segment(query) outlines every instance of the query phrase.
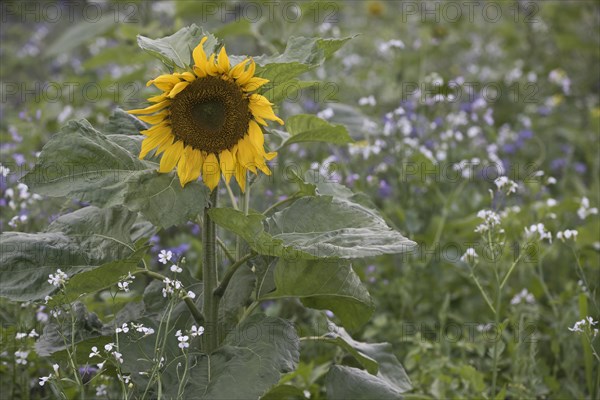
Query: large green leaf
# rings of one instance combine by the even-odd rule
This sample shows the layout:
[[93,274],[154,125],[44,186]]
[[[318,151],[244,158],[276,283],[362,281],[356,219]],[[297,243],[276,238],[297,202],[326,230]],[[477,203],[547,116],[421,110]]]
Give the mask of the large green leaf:
[[[284,246],[282,241],[275,239],[265,231],[263,221],[266,218],[261,214],[255,212],[251,212],[247,215],[240,211],[228,208],[213,208],[208,212],[213,221],[224,228],[233,232],[242,237],[250,246],[254,250],[260,254],[266,255],[296,257],[300,255],[293,248]],[[301,256],[311,257],[308,253]]]
[[224,334],[234,328],[238,321],[240,313],[246,305],[256,285],[256,276],[248,266],[242,266],[236,271],[228,285],[226,290],[220,303],[219,314],[219,325]]
[[192,60],[191,55],[193,50],[200,42],[202,36],[209,36],[203,46],[206,53],[211,54],[217,44],[216,38],[211,34],[207,33],[193,23],[192,25],[181,29],[172,35],[157,39],[151,39],[138,34],[138,44],[143,50],[160,59],[163,63],[169,67],[173,67],[186,68],[190,65]]
[[323,337],[343,348],[355,357],[360,363],[370,374],[375,375],[386,383],[400,391],[404,392],[412,389],[412,385],[409,378],[400,362],[394,354],[391,344],[387,343],[365,343],[354,340],[344,329],[329,322],[329,332]]
[[357,329],[367,322],[373,311],[374,307],[368,292],[348,262],[340,260],[290,260],[280,259],[275,269],[274,275],[276,290],[264,296],[263,299],[272,299],[288,297],[298,297],[306,307],[324,310],[331,310],[338,316],[344,325],[351,329]]
[[186,399],[257,399],[278,382],[282,374],[292,371],[296,368],[299,358],[299,340],[292,324],[279,318],[267,317],[257,314],[246,319],[233,331],[228,335],[221,347],[211,354],[198,357],[196,366],[190,371],[190,379],[186,389]]
[[303,81],[296,79],[291,79],[284,82],[278,82],[268,83],[263,90],[262,93],[267,99],[273,103],[278,103],[284,100],[288,100],[293,101],[298,99],[299,94],[297,93],[303,89],[312,87],[318,85],[319,81]]
[[[333,125],[322,119],[312,115],[300,114],[291,117],[286,120],[287,137],[282,144],[281,147],[294,143],[307,142],[323,142],[341,145],[353,142],[345,127],[341,125]],[[286,132],[281,132],[280,136],[286,137]]]
[[267,56],[256,57],[255,60],[258,65],[266,67],[269,64],[279,64],[296,63],[305,64],[311,66],[319,66],[325,59],[329,57],[343,46],[351,37],[347,37],[338,39],[332,38],[322,38],[314,37],[310,38],[302,37],[289,37],[286,48],[282,54]]
[[[35,347],[36,353],[40,356],[48,356],[65,350],[70,344],[72,336],[77,347],[77,353],[81,354],[82,350],[89,354],[89,349],[93,346],[101,346],[110,341],[114,327],[103,325],[96,314],[88,312],[82,303],[78,302],[73,304],[72,311],[73,324],[69,323],[61,324],[53,321],[44,327],[43,333],[36,342]],[[58,359],[64,358],[65,354],[58,354]]]
[[304,37],[292,37],[288,40],[286,48],[282,54],[267,56],[254,57],[257,64],[256,74],[270,81],[269,85],[263,89],[263,92],[267,92],[278,86],[282,85],[304,73],[321,65],[326,58],[330,57],[333,53],[341,48],[345,42],[351,39],[350,37],[338,39],[306,38]]
[[39,300],[57,289],[47,282],[49,274],[55,273],[58,268],[70,276],[77,273],[94,269],[117,260],[123,260],[128,266],[132,262],[129,258],[134,250],[130,237],[131,228],[136,219],[136,214],[122,208],[99,209],[95,207],[87,207],[60,217],[51,224],[45,232],[33,234],[29,233],[9,232],[0,234],[0,296],[19,301]]
[[230,209],[212,209],[209,214],[217,224],[241,236],[259,254],[282,257],[290,259],[333,258],[358,258],[386,254],[403,253],[411,250],[416,244],[395,231],[391,230],[377,212],[362,205],[353,202],[349,199],[341,199],[328,196],[304,197],[297,200],[290,206],[265,219],[262,214],[252,213],[246,216],[242,212]]
[[[150,221],[156,225],[166,227],[183,223],[192,218],[203,210],[209,190],[199,182],[192,182],[182,188],[175,173],[160,174],[156,172],[158,165],[154,162],[139,160],[136,154],[131,152],[140,146],[138,136],[115,134],[106,135],[94,129],[86,120],[70,122],[45,145],[33,170],[22,179],[32,190],[48,196],[59,197],[66,196],[80,199],[102,207],[123,205],[132,211],[139,211]],[[130,134],[134,124],[122,116],[113,120],[112,128],[117,130],[121,127]]]
[[110,117],[108,123],[103,127],[102,131],[117,135],[133,135],[142,138],[144,137],[140,135],[140,131],[148,128],[145,123],[119,108],[116,108]]
[[51,304],[65,304],[79,298],[80,296],[92,293],[111,287],[120,281],[122,277],[135,270],[147,249],[143,248],[136,251],[127,258],[122,260],[113,261],[90,270],[85,270],[71,277],[65,286],[64,293],[58,296],[54,296]]
[[327,398],[333,400],[345,400],[349,399],[358,400],[370,400],[374,399],[383,400],[397,400],[402,398],[403,391],[377,376],[369,374],[367,371],[351,367],[335,365],[330,370],[326,377],[326,386]]
[[266,230],[271,237],[303,253],[308,253],[315,257],[359,258],[384,254],[403,253],[411,250],[416,244],[403,236],[398,232],[391,230],[377,212],[349,200],[326,196],[300,198],[287,208],[274,214],[266,220]]

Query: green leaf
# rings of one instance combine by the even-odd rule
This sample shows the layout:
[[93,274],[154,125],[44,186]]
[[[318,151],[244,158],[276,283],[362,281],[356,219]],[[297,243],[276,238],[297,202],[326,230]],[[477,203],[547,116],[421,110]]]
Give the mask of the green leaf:
[[286,48],[282,54],[267,56],[255,57],[254,59],[257,64],[256,75],[270,80],[270,88],[280,86],[304,73],[321,65],[325,59],[329,57],[346,43],[351,37],[336,39],[310,38],[299,37],[292,37],[288,40]]
[[129,272],[133,272],[137,267],[144,254],[148,248],[143,248],[136,251],[129,257],[125,259],[111,262],[102,265],[97,268],[87,271],[83,271],[71,277],[65,286],[64,294],[54,296],[52,300],[49,304],[65,304],[77,299],[83,295],[94,293],[98,291],[112,286],[119,282],[123,276],[127,276]]
[[266,295],[261,299],[273,299],[291,297],[298,297],[306,307],[324,310],[330,310],[339,317],[343,324],[351,329],[358,329],[369,320],[374,308],[370,295],[348,262],[340,260],[290,260],[280,259],[275,269],[274,276],[276,290]]
[[376,360],[375,360],[367,354],[373,352],[371,348],[376,345],[356,341],[342,328],[331,323],[329,328],[330,332],[325,335],[326,338],[331,339],[332,342],[349,352],[370,374],[376,375],[379,370],[379,366]]
[[303,81],[296,79],[291,79],[280,83],[276,81],[275,82],[266,84],[261,94],[273,103],[278,103],[284,100],[288,100],[292,101],[298,99],[298,93],[303,89],[312,87],[318,85],[319,81]]
[[148,128],[145,123],[129,114],[121,108],[116,108],[109,118],[108,122],[102,129],[103,132],[108,132],[115,135],[131,135],[136,137],[143,138],[139,132]]
[[282,257],[290,259],[339,258],[357,258],[387,254],[402,253],[411,250],[416,244],[395,231],[391,230],[377,212],[347,199],[339,199],[326,196],[300,198],[288,207],[266,219],[262,214],[254,213],[245,216],[242,212],[230,209],[213,209],[208,212],[216,223],[240,236],[259,254]]
[[323,142],[341,145],[353,142],[345,127],[340,125],[333,125],[322,119],[313,115],[299,114],[291,117],[286,120],[286,130],[290,135],[288,139],[284,141],[281,147],[294,143],[307,142]]
[[416,244],[395,231],[391,230],[377,212],[356,203],[327,196],[301,198],[285,209],[276,213],[265,221],[267,226],[266,230],[271,237],[300,252],[297,254],[307,253],[315,257],[358,258],[386,254],[403,253],[411,250]]
[[[52,197],[72,197],[103,207],[123,205],[132,211],[140,212],[153,224],[166,227],[183,223],[197,215],[204,209],[209,190],[200,182],[192,182],[182,188],[175,173],[160,174],[156,172],[158,165],[152,162],[139,160],[136,153],[130,152],[138,148],[141,135],[136,136],[116,134],[105,135],[96,130],[85,120],[70,122],[45,145],[33,170],[22,179],[34,191]],[[112,128],[124,126],[126,130],[134,129],[131,123],[122,116],[114,118]],[[125,121],[118,125],[116,120]]]
[[321,64],[325,59],[329,57],[343,46],[349,40],[353,37],[347,37],[338,39],[330,38],[321,38],[315,37],[311,38],[299,37],[290,37],[287,43],[286,48],[282,54],[267,56],[256,57],[255,62],[261,66],[269,64],[275,64],[298,63],[308,65],[313,67]]
[[395,387],[379,377],[370,374],[366,371],[361,369],[344,366],[334,365],[326,376],[326,386],[327,398],[333,400],[344,400],[348,399],[359,400],[370,400],[374,399],[383,400],[397,400],[402,398],[403,391],[399,388]]
[[[265,231],[263,221],[266,218],[261,214],[255,212],[251,212],[247,215],[240,211],[229,208],[214,208],[208,211],[211,219],[220,226],[235,233],[244,239],[250,246],[254,250],[260,254],[275,256],[282,256],[286,255],[290,257],[298,256],[298,252],[290,247],[285,247],[280,240],[275,239]],[[310,255],[306,254],[304,256],[310,257]]]
[[360,363],[370,374],[375,375],[390,385],[403,392],[411,390],[412,386],[410,380],[403,367],[393,352],[392,344],[386,343],[365,343],[354,340],[343,328],[339,327],[329,321],[329,332],[323,336],[343,348],[355,357]]
[[202,212],[207,202],[209,195],[209,190],[205,185],[199,182],[190,182],[182,188],[176,173],[160,174],[154,170],[137,173],[137,181],[130,180],[124,191],[124,205],[132,210],[140,212],[151,222],[165,228],[187,222]]
[[[96,314],[88,312],[84,305],[79,302],[73,303],[73,314],[74,324],[69,323],[61,324],[53,321],[44,327],[43,333],[36,342],[35,349],[38,355],[44,357],[48,356],[66,349],[70,345],[72,334],[76,345],[86,342],[86,347],[107,343],[109,339],[101,336],[112,335],[113,327],[108,327],[104,326]],[[66,318],[71,319],[68,315]]]
[[256,276],[248,266],[242,266],[236,271],[228,285],[226,290],[220,303],[219,312],[219,324],[220,328],[224,333],[230,331],[234,328],[238,321],[240,313],[247,304],[251,294],[254,290],[256,283]]
[[[60,217],[51,224],[45,232],[35,234],[15,232],[8,232],[0,235],[0,296],[17,301],[28,301],[41,299],[53,292],[56,288],[47,282],[49,274],[54,274],[58,268],[70,276],[85,271],[89,271],[117,260],[129,259],[134,250],[130,237],[131,228],[136,219],[136,214],[122,208],[99,209],[95,207],[87,207]],[[128,260],[124,262],[129,266],[132,261]]]
[[191,55],[193,50],[200,42],[202,36],[209,36],[203,46],[206,53],[208,54],[212,53],[217,44],[217,39],[211,34],[206,33],[205,31],[194,24],[181,29],[172,35],[157,39],[151,39],[138,34],[137,38],[139,47],[161,60],[166,65],[172,68],[176,66],[180,68],[185,68],[192,63],[192,59]]
[[190,370],[190,379],[186,389],[186,399],[247,399],[260,397],[279,381],[281,375],[295,369],[299,359],[299,340],[292,324],[279,318],[268,317],[258,314],[246,319],[233,331],[228,335],[221,347],[211,354],[198,357],[196,366]]
[[260,398],[262,400],[279,400],[283,399],[288,400],[305,400],[306,398],[303,390],[297,387],[287,384],[282,384],[276,386],[270,390],[265,395]]

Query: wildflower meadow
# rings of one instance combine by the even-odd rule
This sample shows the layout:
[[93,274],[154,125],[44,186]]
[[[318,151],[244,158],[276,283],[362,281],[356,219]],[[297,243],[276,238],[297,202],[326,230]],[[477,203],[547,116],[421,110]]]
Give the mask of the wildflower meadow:
[[481,0],[471,1],[354,0],[350,1],[170,1],[1,1],[0,6],[0,399],[374,399],[600,399],[600,6],[594,1]]

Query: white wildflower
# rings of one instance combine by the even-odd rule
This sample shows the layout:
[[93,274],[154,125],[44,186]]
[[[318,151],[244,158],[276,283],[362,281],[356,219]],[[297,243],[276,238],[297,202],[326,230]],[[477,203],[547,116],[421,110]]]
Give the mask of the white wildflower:
[[465,252],[461,257],[460,260],[464,262],[469,263],[471,264],[475,262],[478,258],[479,257],[474,248],[467,248]]
[[367,105],[374,106],[376,105],[376,101],[373,95],[369,95],[371,96],[360,98],[358,102],[359,105],[363,106]]
[[500,224],[502,218],[498,214],[493,211],[489,210],[480,210],[477,214],[477,216],[484,221],[484,222],[476,227],[475,232],[480,233],[486,232],[491,229]]
[[327,120],[333,117],[334,116],[334,112],[333,109],[329,108],[327,108],[317,113],[317,117]]
[[175,264],[173,264],[170,268],[170,270],[171,272],[180,273],[183,271],[182,268]]
[[551,232],[547,231],[543,223],[538,223],[525,228],[525,234],[527,238],[537,237],[541,240],[548,240],[552,244],[552,236]]
[[96,357],[100,357],[100,354],[97,347],[95,346],[93,346],[89,355],[89,358]]
[[570,230],[568,229],[564,231],[560,231],[556,233],[556,237],[563,242],[570,240],[576,241],[577,236],[579,231],[575,230]]
[[122,364],[123,362],[122,354],[119,352],[115,351],[111,353],[118,362]]
[[68,277],[61,269],[57,269],[55,276],[54,274],[50,274],[49,277],[48,282],[54,286],[59,287],[67,282],[68,278]]
[[127,323],[123,323],[121,327],[117,327],[116,329],[116,333],[128,333],[129,331],[129,326],[128,328]]
[[165,264],[172,259],[173,253],[169,250],[170,251],[165,250],[161,250],[159,255],[158,258],[160,263]]
[[192,299],[195,299],[196,298],[196,294],[194,292],[190,291],[188,291],[187,294],[188,297]]
[[203,326],[197,327],[194,324],[191,328],[190,335],[193,337],[201,336],[204,332],[204,328]]
[[517,305],[524,302],[528,304],[534,304],[535,302],[535,298],[527,289],[523,289],[522,291],[518,293],[511,299],[510,304],[513,305]]
[[178,337],[177,338],[179,342],[178,347],[182,349],[182,350],[189,347],[189,336],[185,335],[182,335]]
[[596,207],[590,208],[590,205],[589,200],[587,197],[583,197],[580,203],[580,207],[577,212],[579,218],[583,220],[587,218],[589,215],[593,215],[598,214],[598,210]]
[[105,396],[108,394],[107,388],[108,389],[107,385],[104,384],[100,384],[96,389],[96,397]]
[[19,350],[19,351],[14,352],[16,360],[14,361],[18,364],[25,365],[27,364],[27,358],[30,352],[28,351],[23,351]]
[[44,376],[39,378],[39,384],[40,386],[44,386],[51,378],[51,376]]

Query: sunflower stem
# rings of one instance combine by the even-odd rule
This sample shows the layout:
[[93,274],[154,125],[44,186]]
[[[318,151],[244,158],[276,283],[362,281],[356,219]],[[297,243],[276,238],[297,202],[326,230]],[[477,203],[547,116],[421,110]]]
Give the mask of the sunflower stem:
[[204,209],[203,218],[202,243],[203,247],[203,283],[204,287],[203,292],[203,313],[206,319],[205,330],[203,337],[203,349],[205,353],[209,354],[217,348],[218,344],[218,299],[213,293],[218,284],[216,248],[217,240],[215,223],[211,219],[209,215],[209,209],[217,207],[218,195],[218,186],[211,192],[209,205]]

